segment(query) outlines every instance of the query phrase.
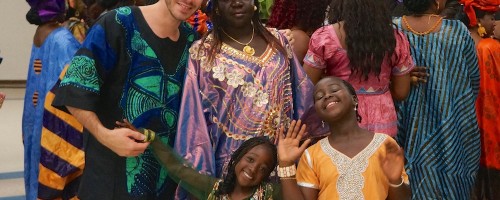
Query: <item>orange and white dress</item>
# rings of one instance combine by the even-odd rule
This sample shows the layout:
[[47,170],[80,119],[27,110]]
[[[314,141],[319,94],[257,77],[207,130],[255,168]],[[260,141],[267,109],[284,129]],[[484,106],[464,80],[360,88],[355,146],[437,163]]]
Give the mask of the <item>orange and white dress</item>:
[[[367,147],[352,158],[350,158],[333,148],[329,143],[328,138],[324,138],[317,143],[306,150],[299,161],[296,178],[299,186],[317,189],[319,190],[318,199],[326,199],[330,200],[335,199],[386,199],[388,195],[389,183],[381,168],[380,161],[380,157],[385,157],[386,153],[385,143],[396,143],[394,139],[387,135],[379,133],[375,133],[374,137]],[[408,184],[408,177],[403,169],[402,175]]]

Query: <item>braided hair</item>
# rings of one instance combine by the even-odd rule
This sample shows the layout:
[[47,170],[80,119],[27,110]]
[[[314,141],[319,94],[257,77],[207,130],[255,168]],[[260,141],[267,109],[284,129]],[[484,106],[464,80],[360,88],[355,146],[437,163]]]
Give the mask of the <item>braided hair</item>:
[[356,102],[355,109],[357,121],[360,122],[361,122],[362,118],[359,114],[358,111],[358,98],[354,88],[350,83],[344,80],[342,80],[342,82],[347,89],[350,94],[352,95]]
[[278,161],[277,158],[277,149],[275,145],[270,142],[269,138],[263,136],[259,136],[261,137],[256,137],[246,140],[231,156],[228,166],[228,170],[226,175],[223,180],[219,185],[218,189],[215,192],[215,196],[219,196],[231,193],[234,189],[235,183],[237,180],[235,169],[236,166],[240,161],[243,157],[245,155],[252,149],[257,146],[262,145],[266,147],[272,152],[271,154],[273,159],[272,169],[276,167]]

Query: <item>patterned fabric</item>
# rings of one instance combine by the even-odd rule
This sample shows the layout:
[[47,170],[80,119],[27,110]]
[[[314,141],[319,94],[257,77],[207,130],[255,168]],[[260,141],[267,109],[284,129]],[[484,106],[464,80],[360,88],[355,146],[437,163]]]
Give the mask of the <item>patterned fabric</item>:
[[[301,157],[298,165],[297,174],[297,182],[299,186],[304,187],[311,188],[319,190],[318,197],[319,200],[350,199],[362,200],[363,199],[376,199],[383,200],[388,198],[389,182],[381,169],[380,158],[386,155],[385,143],[396,143],[396,141],[385,134],[376,132],[371,142],[361,151],[355,156],[351,158],[333,148],[326,137],[316,144],[308,148]],[[403,170],[402,175],[407,183],[408,178]]]
[[70,61],[74,54],[80,46],[78,42],[67,29],[62,27],[52,31],[48,36],[40,47],[33,45],[28,72],[22,122],[22,129],[24,148],[24,172],[26,196],[27,199],[37,199],[38,186],[39,164],[41,150],[40,146],[42,129],[43,114],[46,95],[57,81],[59,75],[63,69]]
[[67,20],[64,24],[64,25],[74,36],[81,44],[85,40],[86,34],[89,28],[81,19],[75,17],[71,17],[71,18]]
[[186,20],[193,28],[193,29],[197,31],[199,35],[203,35],[209,31],[212,30],[212,23],[207,15],[201,10],[197,10],[191,17]]
[[333,26],[329,25],[318,29],[311,37],[309,45],[309,49],[304,59],[304,63],[316,69],[324,70],[326,75],[338,77],[351,83],[356,90],[359,102],[358,112],[362,118],[360,126],[370,131],[375,132],[384,133],[394,137],[397,132],[397,117],[389,86],[391,77],[405,75],[413,69],[414,65],[413,61],[410,55],[408,42],[401,32],[395,30],[396,44],[395,52],[390,61],[388,58],[382,63],[380,75],[370,74],[367,80],[351,74],[350,62],[346,50],[342,46]]
[[[409,31],[403,30],[410,43],[411,54],[415,59],[416,66],[425,66],[430,76],[425,84],[413,86],[407,99],[398,104],[399,131],[397,137],[397,141],[405,150],[405,156],[407,160],[406,170],[410,178],[413,199],[468,199],[479,167],[480,145],[480,138],[475,109],[475,102],[479,89],[479,70],[474,43],[465,25],[455,20],[443,20],[438,32],[432,33],[422,36],[416,35]],[[401,18],[396,18],[395,23],[401,28]]]
[[[244,199],[247,200],[269,200],[278,199],[275,192],[274,191],[273,185],[269,183],[261,183],[255,191],[251,197]],[[208,200],[229,200],[231,199],[228,194],[221,196],[223,197],[216,197],[214,193],[218,190],[219,184],[223,181],[221,180],[215,183],[212,191],[209,195],[207,199]]]
[[191,55],[188,66],[188,70],[184,88],[175,148],[184,158],[194,164],[195,168],[204,173],[220,178],[230,159],[230,155],[247,139],[257,136],[266,136],[273,140],[280,125],[288,126],[291,120],[298,119],[300,115],[305,119],[309,129],[308,133],[321,135],[323,131],[318,129],[320,122],[316,115],[303,116],[312,106],[312,92],[313,86],[294,57],[286,39],[275,30],[272,32],[278,37],[287,50],[288,55],[284,55],[269,46],[261,56],[257,57],[247,55],[242,52],[223,43],[220,53],[216,55],[213,64],[207,63],[207,58],[211,37],[204,43],[197,42],[190,49]]
[[69,199],[76,198],[81,176],[83,172],[84,164],[83,137],[83,126],[65,109],[59,109],[51,105],[55,96],[54,91],[58,88],[60,81],[65,74],[68,66],[64,68],[59,80],[47,95],[45,101],[43,117],[43,124],[41,140],[40,169],[38,181],[39,181],[38,194],[38,199]]
[[500,188],[500,126],[500,108],[497,103],[500,102],[500,42],[495,39],[488,38],[480,41],[477,46],[479,62],[479,67],[481,76],[480,85],[480,89],[476,104],[476,108],[479,126],[481,133],[481,168],[476,185],[475,195],[477,199],[500,199],[500,191],[497,189]]
[[[167,38],[160,38],[155,35],[147,24],[138,7],[122,7],[105,15],[92,27],[83,45],[74,58],[58,90],[53,104],[59,106],[65,105],[95,112],[105,127],[111,129],[115,128],[115,121],[128,120],[137,128],[143,128],[155,131],[157,139],[167,145],[171,145],[175,137],[182,84],[184,79],[189,47],[195,38],[193,30],[188,24],[184,23],[179,27],[180,33],[179,39],[175,42]],[[85,146],[86,160],[79,195],[83,199],[166,199],[171,198],[176,187],[174,183],[168,180],[166,172],[158,162],[150,149],[137,157],[120,157],[97,141],[92,135],[86,133],[88,137]]]

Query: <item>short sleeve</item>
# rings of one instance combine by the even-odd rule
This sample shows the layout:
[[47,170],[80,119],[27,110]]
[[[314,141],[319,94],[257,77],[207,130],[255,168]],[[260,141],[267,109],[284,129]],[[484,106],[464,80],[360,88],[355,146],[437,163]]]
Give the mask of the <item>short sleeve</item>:
[[[101,93],[101,88],[105,78],[105,72],[110,70],[117,64],[117,58],[115,49],[119,49],[118,45],[110,41],[108,30],[114,30],[120,26],[115,20],[116,12],[109,12],[98,21],[90,30],[82,46],[73,57],[65,75],[61,82],[59,87],[55,92],[56,96],[54,100],[53,105],[58,107],[63,106],[69,106],[85,110],[96,112]],[[116,34],[125,35],[121,31],[117,31]]]
[[412,57],[411,56],[409,43],[406,37],[403,33],[399,31],[395,31],[396,45],[395,51],[393,56],[392,59],[393,66],[392,71],[392,75],[399,76],[404,75],[408,73],[413,69],[415,65]]
[[329,36],[330,38],[330,34],[327,30],[327,26],[321,28],[314,32],[314,33],[311,37],[308,50],[304,58],[304,64],[308,64],[310,66],[314,68],[320,69],[324,69],[326,68],[325,47],[325,43],[328,39]]
[[319,189],[319,181],[318,177],[314,171],[313,165],[313,161],[311,157],[311,155],[308,150],[305,150],[299,162],[296,175],[297,183],[299,186],[308,188]]

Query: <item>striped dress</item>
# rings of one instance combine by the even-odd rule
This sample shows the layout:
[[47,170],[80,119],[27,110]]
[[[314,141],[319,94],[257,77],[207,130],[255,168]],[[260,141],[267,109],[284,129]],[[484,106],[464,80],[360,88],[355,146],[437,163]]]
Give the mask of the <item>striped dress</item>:
[[[480,149],[480,137],[475,110],[475,103],[479,88],[479,74],[478,61],[473,41],[466,27],[460,21],[450,20],[443,20],[440,31],[421,36],[416,35],[409,31],[402,30],[407,37],[410,44],[410,50],[417,66],[425,66],[430,76],[425,84],[413,86],[407,100],[398,103],[398,130],[397,141],[405,150],[405,156],[407,160],[406,169],[410,179],[410,184],[412,191],[412,199],[469,199],[471,190],[479,167]],[[393,21],[401,29],[401,18],[397,18]]]

